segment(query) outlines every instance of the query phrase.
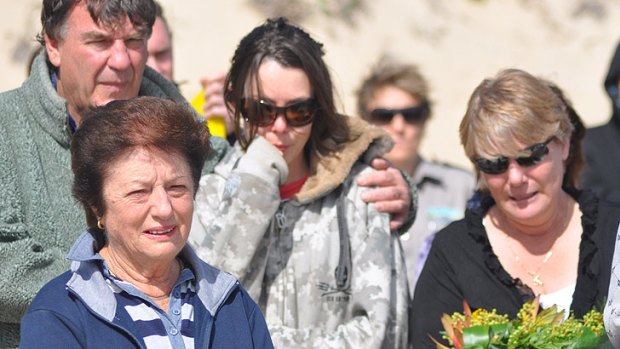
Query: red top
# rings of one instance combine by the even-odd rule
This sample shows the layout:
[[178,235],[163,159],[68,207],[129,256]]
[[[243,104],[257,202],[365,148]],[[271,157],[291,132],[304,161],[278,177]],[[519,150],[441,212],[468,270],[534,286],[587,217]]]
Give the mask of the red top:
[[302,187],[306,181],[309,177],[309,174],[305,174],[307,175],[296,181],[284,185],[279,188],[281,200],[286,200],[291,198],[300,191]]

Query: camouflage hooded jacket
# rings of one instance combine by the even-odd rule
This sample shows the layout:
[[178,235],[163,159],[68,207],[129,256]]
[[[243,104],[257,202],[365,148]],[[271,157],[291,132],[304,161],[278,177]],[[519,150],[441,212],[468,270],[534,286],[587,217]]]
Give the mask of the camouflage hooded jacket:
[[406,272],[398,236],[389,231],[389,215],[377,212],[372,204],[365,203],[360,196],[366,188],[358,187],[355,180],[359,174],[373,170],[366,164],[373,157],[390,149],[392,143],[388,135],[353,117],[350,122],[353,138],[339,153],[327,157],[311,159],[311,174],[299,193],[290,200],[280,201],[279,186],[287,177],[288,169],[280,153],[263,138],[257,137],[245,153],[236,145],[212,173],[202,177],[196,199],[195,214],[190,241],[204,260],[238,276],[251,295],[259,304],[265,315],[275,346],[285,348],[398,348],[406,346],[408,323],[407,315],[409,295]]

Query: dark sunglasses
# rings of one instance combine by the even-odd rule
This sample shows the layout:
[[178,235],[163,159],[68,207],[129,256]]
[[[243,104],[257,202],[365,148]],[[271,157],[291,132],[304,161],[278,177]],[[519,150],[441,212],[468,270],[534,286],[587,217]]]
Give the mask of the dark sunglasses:
[[317,108],[317,104],[315,99],[309,99],[301,101],[282,107],[278,107],[270,104],[262,100],[247,98],[242,98],[240,105],[240,111],[246,121],[259,126],[268,126],[274,123],[278,115],[283,115],[286,121],[288,126],[297,127],[307,125],[313,121]]
[[429,108],[427,103],[423,103],[422,105],[418,106],[400,109],[391,109],[379,108],[375,109],[370,112],[370,120],[375,123],[380,124],[385,124],[390,123],[393,117],[398,114],[401,114],[407,123],[411,124],[415,124],[419,123],[423,121],[428,117],[429,113]]
[[[529,167],[536,165],[549,153],[548,144],[556,138],[554,135],[544,142],[535,144],[525,149],[525,150],[530,152],[530,156],[524,157],[518,157],[514,159],[520,166]],[[509,165],[509,158],[504,156],[500,156],[494,159],[477,158],[474,161],[478,169],[482,172],[489,174],[500,174],[506,171]]]

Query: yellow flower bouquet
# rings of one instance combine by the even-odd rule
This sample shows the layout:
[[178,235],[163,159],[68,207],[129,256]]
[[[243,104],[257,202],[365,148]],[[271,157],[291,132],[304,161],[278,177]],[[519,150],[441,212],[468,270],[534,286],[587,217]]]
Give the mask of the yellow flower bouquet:
[[443,345],[434,339],[438,349],[570,349],[613,348],[610,344],[604,329],[602,313],[593,309],[581,319],[576,319],[571,315],[564,322],[564,311],[553,306],[539,312],[539,301],[537,297],[532,301],[524,304],[514,320],[509,319],[507,315],[497,314],[496,310],[478,309],[472,312],[468,304],[464,302],[464,313],[444,314],[441,320],[445,330],[442,334],[444,339],[448,341],[449,347]]

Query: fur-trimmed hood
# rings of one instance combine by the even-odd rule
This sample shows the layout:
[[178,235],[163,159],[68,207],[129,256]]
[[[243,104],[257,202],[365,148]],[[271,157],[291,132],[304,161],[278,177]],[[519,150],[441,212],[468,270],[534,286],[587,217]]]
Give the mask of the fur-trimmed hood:
[[351,135],[348,143],[342,146],[341,151],[324,156],[315,156],[310,160],[311,174],[299,193],[295,197],[299,202],[303,203],[311,201],[318,197],[322,196],[338,187],[345,179],[350,172],[355,162],[359,159],[365,163],[369,164],[372,159],[389,151],[393,147],[393,142],[388,133],[379,128],[368,123],[360,118],[352,117],[347,117]]

